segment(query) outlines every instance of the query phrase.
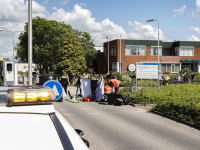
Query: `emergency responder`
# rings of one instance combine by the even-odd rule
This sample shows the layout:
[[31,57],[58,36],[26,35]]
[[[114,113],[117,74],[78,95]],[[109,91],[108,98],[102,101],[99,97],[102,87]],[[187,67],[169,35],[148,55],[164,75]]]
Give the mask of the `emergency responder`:
[[0,79],[2,84],[3,84],[2,75],[2,70],[0,68]]
[[65,92],[67,96],[67,85],[70,84],[68,75],[65,73],[63,73],[63,75],[60,80],[62,81],[60,81],[65,91]]
[[103,78],[97,79],[99,78],[94,75],[97,73],[93,72],[90,78],[91,80],[91,85],[92,99],[94,101],[96,101],[96,90],[98,86],[98,83],[100,83],[102,79]]
[[3,68],[1,71],[1,78],[3,84]]

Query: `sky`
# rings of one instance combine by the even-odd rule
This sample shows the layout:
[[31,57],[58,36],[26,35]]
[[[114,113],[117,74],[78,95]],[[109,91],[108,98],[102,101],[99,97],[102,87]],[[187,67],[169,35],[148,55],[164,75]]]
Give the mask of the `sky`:
[[[75,29],[88,32],[92,37],[96,46],[103,46],[103,43],[107,41],[106,37],[108,37],[112,40],[122,38],[122,39],[149,40],[157,40],[158,36],[158,21],[150,22],[145,21],[149,19],[155,19],[159,20],[159,35],[161,40],[166,41],[200,41],[200,0],[32,0],[33,10],[33,17],[39,16],[51,20],[55,20],[59,22],[64,22],[71,25]],[[6,31],[0,31],[0,58],[13,58],[13,39],[12,32],[5,32],[8,31],[14,31],[14,46],[19,42],[18,37],[21,31],[24,31],[24,26],[28,19],[28,0],[0,0],[0,29],[4,29]]]

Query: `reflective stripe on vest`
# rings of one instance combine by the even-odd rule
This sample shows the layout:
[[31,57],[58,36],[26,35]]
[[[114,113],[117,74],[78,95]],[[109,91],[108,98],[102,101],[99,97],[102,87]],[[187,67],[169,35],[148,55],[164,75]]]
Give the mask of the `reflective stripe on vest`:
[[91,80],[97,80],[99,79],[95,76],[91,76]]
[[60,78],[69,79],[69,77],[65,76],[63,76]]

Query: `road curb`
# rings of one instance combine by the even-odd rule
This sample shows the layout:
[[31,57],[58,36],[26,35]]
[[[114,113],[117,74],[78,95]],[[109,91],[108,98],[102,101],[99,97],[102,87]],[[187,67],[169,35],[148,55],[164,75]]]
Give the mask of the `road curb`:
[[200,130],[200,126],[198,125],[196,125],[192,123],[187,121],[183,121],[179,118],[172,116],[166,114],[161,112],[155,111],[150,112],[158,115],[169,119],[177,122],[185,125],[189,126],[198,130]]
[[145,107],[143,106],[150,107],[154,107],[155,104],[136,104],[130,103],[132,104],[128,104],[135,107]]

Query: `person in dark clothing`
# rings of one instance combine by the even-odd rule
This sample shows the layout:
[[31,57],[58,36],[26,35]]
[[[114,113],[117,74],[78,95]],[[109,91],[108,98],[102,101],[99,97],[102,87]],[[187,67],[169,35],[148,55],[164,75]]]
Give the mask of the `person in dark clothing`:
[[112,73],[112,70],[111,72],[110,70],[109,75],[107,75],[107,78],[108,84],[111,79],[115,79],[115,77]]
[[60,80],[61,80],[61,83],[65,91],[65,92],[67,96],[67,85],[70,84],[68,75],[65,73],[64,73]]
[[98,79],[99,78],[94,75],[97,73],[93,72],[91,78],[90,76],[91,81],[91,85],[92,99],[94,101],[96,101],[96,90],[98,86],[98,83],[100,83],[102,78]]
[[192,73],[190,77],[190,80],[193,85],[195,82],[195,75]]
[[188,83],[188,77],[186,73],[184,73],[183,81],[184,83]]
[[78,91],[80,88],[80,95],[81,93],[81,78],[84,77],[85,77],[85,73],[83,73],[82,76],[78,77],[77,84],[76,97],[78,93]]

